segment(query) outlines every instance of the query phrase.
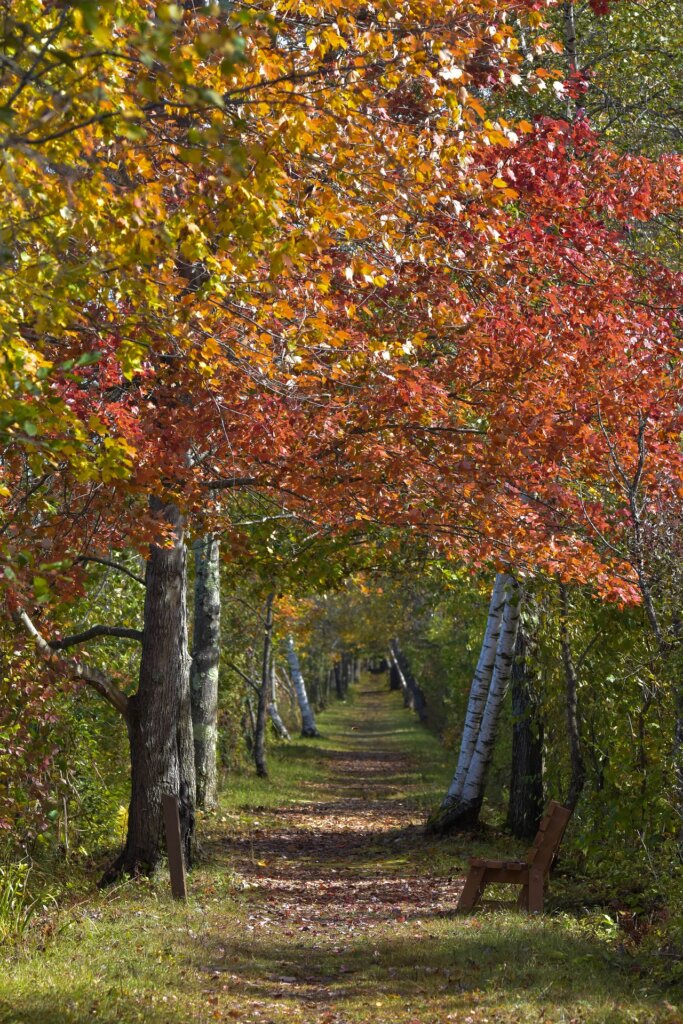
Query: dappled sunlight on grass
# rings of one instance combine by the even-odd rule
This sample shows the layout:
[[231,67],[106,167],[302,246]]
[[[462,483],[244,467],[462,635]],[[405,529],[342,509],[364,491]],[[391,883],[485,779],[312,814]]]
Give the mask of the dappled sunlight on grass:
[[201,820],[201,856],[190,880],[191,897],[187,907],[171,902],[163,873],[151,881],[133,882],[54,915],[0,977],[0,1024],[83,1024],[87,1021],[162,1024],[207,1024],[214,1021],[243,1021],[252,1024],[409,1024],[547,1022],[593,1024],[681,1024],[675,997],[652,989],[638,964],[601,931],[599,916],[557,914],[533,919],[514,912],[485,911],[467,918],[454,915],[467,858],[473,854],[513,855],[520,845],[498,835],[492,847],[487,830],[438,841],[421,833],[425,809],[444,788],[451,765],[439,743],[403,709],[397,695],[378,691],[375,682],[350,701],[320,715],[321,737],[270,749],[270,779],[231,778],[218,812]]

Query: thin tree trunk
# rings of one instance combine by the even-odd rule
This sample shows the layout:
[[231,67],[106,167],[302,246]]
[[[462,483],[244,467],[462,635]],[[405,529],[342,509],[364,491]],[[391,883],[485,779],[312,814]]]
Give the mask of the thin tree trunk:
[[277,705],[271,701],[267,707],[268,714],[273,724],[273,726],[279,738],[287,741],[291,738],[288,730],[280,715]]
[[477,820],[483,800],[486,779],[492,759],[499,720],[504,698],[507,691],[513,665],[519,619],[519,596],[517,584],[509,577],[508,590],[494,668],[478,738],[462,791],[462,803],[470,809],[467,813],[468,819]]
[[265,739],[268,699],[272,686],[271,674],[272,670],[271,649],[273,618],[273,608],[274,594],[270,593],[266,600],[262,667],[254,742],[254,757],[257,774],[261,777],[268,777],[265,746]]
[[271,652],[270,671],[270,701],[267,708],[268,714],[272,722],[278,737],[288,741],[290,737],[289,733],[279,713],[277,699],[276,678]]
[[476,744],[496,658],[503,614],[506,602],[506,586],[511,577],[501,573],[496,576],[493,587],[484,637],[480,654],[471,685],[456,771],[443,802],[444,807],[462,798],[462,790]]
[[195,765],[197,781],[197,805],[208,811],[217,805],[217,722],[220,643],[220,615],[221,611],[220,592],[219,541],[210,535],[194,542],[195,571],[193,650],[190,678]]
[[345,700],[345,695],[342,665],[341,661],[334,662],[335,691],[337,699],[342,701]]
[[425,722],[427,715],[426,710],[427,706],[425,696],[412,671],[410,664],[397,639],[393,639],[391,643],[391,649],[408,696],[408,706],[415,711],[421,721]]
[[567,726],[570,752],[570,763],[571,769],[569,790],[566,803],[572,810],[576,807],[585,784],[586,773],[579,726],[578,703],[578,680],[570,644],[568,627],[569,619],[569,600],[567,588],[563,583],[560,587],[561,608],[560,613],[560,641],[565,674]]
[[292,682],[296,693],[302,720],[302,736],[306,738],[314,737],[319,735],[316,725],[314,714],[309,702],[303,677],[301,672],[300,665],[293,639],[290,635],[287,641],[286,653]]
[[170,793],[179,799],[182,842],[186,859],[190,861],[196,798],[189,681],[189,657],[187,645],[186,586],[186,556],[183,541],[183,521],[177,506],[154,499],[150,503],[152,512],[171,529],[172,546],[152,545],[146,567],[146,587],[142,649],[138,691],[129,701],[128,727],[131,753],[131,792],[126,843],[123,852],[101,880],[105,885],[123,873],[133,874],[153,872],[165,850],[165,845],[161,797]]
[[464,781],[460,797],[443,803],[441,808],[430,820],[427,825],[429,831],[443,833],[457,827],[471,826],[477,823],[483,801],[487,776],[492,761],[499,719],[513,664],[519,618],[519,589],[512,576],[506,576],[505,601],[490,685],[475,746]]
[[390,643],[391,654],[393,662],[395,666],[403,698],[404,707],[414,710],[414,706],[413,697],[402,665],[397,653],[399,649],[397,640],[393,639]]
[[401,689],[401,676],[398,668],[394,661],[393,656],[389,655],[389,687],[391,691],[397,691]]
[[511,776],[507,820],[506,825],[517,838],[523,839],[535,837],[543,812],[544,799],[543,788],[543,728],[532,693],[529,664],[529,638],[524,627],[520,624],[511,679],[512,711],[513,715]]

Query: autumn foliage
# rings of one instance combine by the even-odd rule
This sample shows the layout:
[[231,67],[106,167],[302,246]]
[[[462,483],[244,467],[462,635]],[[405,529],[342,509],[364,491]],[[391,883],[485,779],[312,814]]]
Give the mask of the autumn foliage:
[[[546,31],[543,6],[534,2],[415,0],[400,4],[282,2],[203,7],[123,2],[64,4],[22,0],[3,4],[4,49],[12,56],[1,71],[0,137],[3,205],[8,219],[0,243],[0,317],[3,333],[0,392],[2,530],[0,573],[10,609],[28,601],[45,610],[82,592],[85,556],[147,543],[154,527],[146,514],[148,496],[163,494],[180,506],[195,530],[230,528],[234,490],[250,488],[317,530],[358,535],[373,524],[427,536],[437,551],[470,564],[508,566],[593,585],[599,594],[628,604],[640,597],[632,552],[631,481],[654,503],[680,506],[681,474],[677,299],[682,281],[645,246],[648,226],[681,206],[681,160],[672,156],[656,162],[611,153],[574,105],[572,83],[525,63],[519,32],[538,57],[559,50]],[[505,117],[503,98],[510,86],[533,91],[549,86],[568,98],[569,116],[562,120]]]

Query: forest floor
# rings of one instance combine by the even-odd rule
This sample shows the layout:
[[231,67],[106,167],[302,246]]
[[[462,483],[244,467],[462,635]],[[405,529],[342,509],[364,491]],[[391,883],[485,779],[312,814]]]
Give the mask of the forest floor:
[[564,913],[550,899],[548,915],[532,918],[500,909],[457,918],[454,913],[468,856],[484,852],[505,856],[520,850],[510,839],[460,836],[445,840],[428,839],[420,832],[426,810],[444,788],[450,761],[436,739],[415,721],[380,679],[367,678],[349,699],[319,716],[321,738],[277,746],[270,754],[271,778],[232,780],[220,811],[201,822],[202,856],[191,876],[188,905],[173,903],[164,874],[147,881],[131,881],[60,908],[44,918],[24,948],[0,965],[0,1024],[134,1024],[209,1024],[218,1020],[255,1024],[504,1024],[529,1022],[676,1024],[683,1021],[682,995],[657,989],[606,926],[604,912]]

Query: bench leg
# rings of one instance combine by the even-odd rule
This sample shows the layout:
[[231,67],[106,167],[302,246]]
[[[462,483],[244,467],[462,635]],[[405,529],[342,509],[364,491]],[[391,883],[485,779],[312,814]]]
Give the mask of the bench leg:
[[531,867],[529,874],[528,901],[528,909],[529,913],[543,913],[544,891],[544,877],[542,871]]
[[469,872],[462,892],[459,901],[457,909],[460,912],[466,912],[472,910],[480,900],[484,887],[484,881],[485,868],[471,868]]
[[521,888],[517,903],[517,909],[528,912],[529,908],[529,890],[528,875]]

